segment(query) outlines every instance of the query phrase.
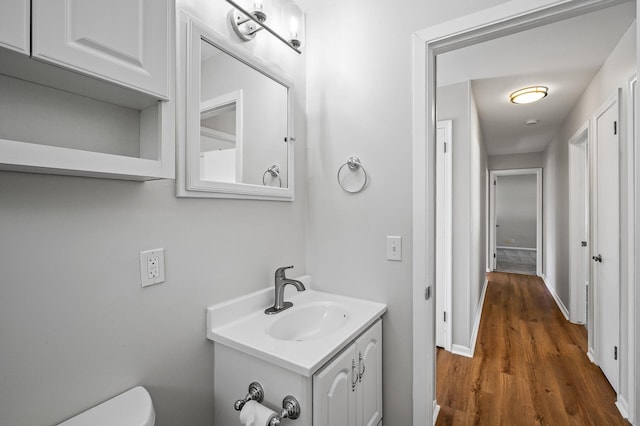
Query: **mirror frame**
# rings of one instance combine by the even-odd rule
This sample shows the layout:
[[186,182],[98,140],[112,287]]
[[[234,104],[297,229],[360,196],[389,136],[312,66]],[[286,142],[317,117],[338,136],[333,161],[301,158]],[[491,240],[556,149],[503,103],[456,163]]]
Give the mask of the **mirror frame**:
[[[183,98],[178,100],[184,102],[177,117],[177,153],[176,196],[181,197],[249,199],[260,200],[294,201],[294,180],[293,117],[293,85],[292,80],[247,51],[233,45],[227,40],[192,17],[183,13],[180,21],[179,68],[184,78],[179,77],[178,84],[182,88]],[[200,112],[201,44],[204,40],[232,57],[284,86],[287,90],[287,140],[282,142],[287,144],[287,187],[275,187],[252,184],[208,181],[200,179]]]

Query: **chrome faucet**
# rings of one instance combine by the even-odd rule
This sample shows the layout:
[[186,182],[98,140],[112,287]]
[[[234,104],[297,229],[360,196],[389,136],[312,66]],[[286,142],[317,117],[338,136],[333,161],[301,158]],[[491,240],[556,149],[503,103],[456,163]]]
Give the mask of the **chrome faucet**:
[[264,314],[276,314],[293,306],[292,302],[284,302],[284,292],[286,285],[294,285],[298,291],[304,291],[306,289],[303,283],[297,280],[286,278],[285,271],[294,267],[293,265],[291,266],[281,267],[276,269],[275,276],[275,300],[273,306],[266,309]]

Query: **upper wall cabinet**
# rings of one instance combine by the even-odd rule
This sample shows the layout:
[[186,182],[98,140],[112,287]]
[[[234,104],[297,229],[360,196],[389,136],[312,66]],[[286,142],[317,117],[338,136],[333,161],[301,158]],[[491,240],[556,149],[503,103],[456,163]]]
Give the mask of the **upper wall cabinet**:
[[168,98],[168,30],[170,13],[168,1],[154,0],[32,0],[32,57],[145,92],[163,99]]
[[3,0],[0,4],[0,46],[23,53],[29,54],[30,38],[30,1],[26,0]]
[[173,84],[175,71],[175,0],[0,0],[0,170],[138,180],[144,180],[175,177],[175,89]]

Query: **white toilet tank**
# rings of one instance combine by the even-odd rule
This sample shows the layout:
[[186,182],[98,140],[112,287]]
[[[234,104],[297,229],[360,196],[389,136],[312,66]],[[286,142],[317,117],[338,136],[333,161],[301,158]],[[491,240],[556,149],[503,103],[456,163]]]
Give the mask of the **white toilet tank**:
[[123,393],[80,414],[58,425],[59,426],[152,426],[155,422],[155,412],[151,398],[147,390],[143,387],[138,386]]

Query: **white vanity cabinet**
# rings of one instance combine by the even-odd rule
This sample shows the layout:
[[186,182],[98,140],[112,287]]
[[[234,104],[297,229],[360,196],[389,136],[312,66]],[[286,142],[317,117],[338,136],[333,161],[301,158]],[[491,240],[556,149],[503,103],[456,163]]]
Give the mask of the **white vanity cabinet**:
[[124,86],[164,99],[168,99],[168,69],[170,25],[172,2],[168,0],[32,0],[32,57]]
[[29,55],[30,41],[30,0],[2,0],[0,3],[0,46],[9,49]]
[[376,426],[382,421],[382,331],[381,320],[377,322],[332,361],[313,376],[313,426]]

